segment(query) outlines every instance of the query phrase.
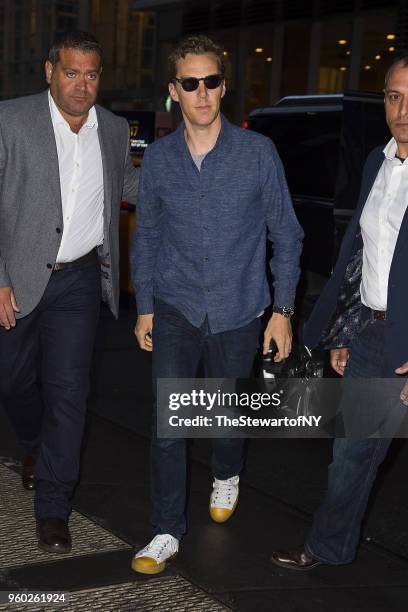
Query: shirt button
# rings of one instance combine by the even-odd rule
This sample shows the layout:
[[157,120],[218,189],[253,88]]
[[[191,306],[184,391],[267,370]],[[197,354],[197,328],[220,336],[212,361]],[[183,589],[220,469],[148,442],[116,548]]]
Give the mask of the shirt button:
[[52,269],[53,266],[51,265],[53,264],[47,263],[47,267],[48,269]]
[[204,261],[208,262],[208,257],[206,257],[205,256]]
[[210,293],[210,289],[208,287],[207,289],[207,293]]
[[206,197],[205,196],[205,194],[201,193],[200,196],[202,198]]
[[61,232],[61,228],[57,227],[56,230],[56,231],[59,235]]

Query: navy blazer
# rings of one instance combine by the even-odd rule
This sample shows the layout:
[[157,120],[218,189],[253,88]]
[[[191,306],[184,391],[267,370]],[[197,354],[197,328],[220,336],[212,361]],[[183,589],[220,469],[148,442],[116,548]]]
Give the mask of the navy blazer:
[[[353,337],[358,329],[352,325],[343,326],[342,340],[335,344],[325,341],[328,337],[333,341],[334,334],[330,331],[339,327],[339,316],[345,313],[340,302],[344,296],[344,287],[353,260],[360,251],[362,256],[362,242],[359,222],[365,204],[384,159],[383,149],[379,146],[369,154],[364,167],[360,194],[355,212],[346,231],[333,274],[321,294],[303,331],[303,341],[310,349],[323,344],[325,349],[337,346],[351,346]],[[408,268],[404,267],[408,264],[408,214],[406,210],[403,218],[391,264],[388,287],[386,329],[385,340],[385,375],[394,375],[394,370],[408,360]],[[357,277],[358,294],[361,278],[361,265]],[[362,304],[358,298],[358,309],[354,308],[353,315],[357,313]],[[349,343],[344,330],[350,328]]]

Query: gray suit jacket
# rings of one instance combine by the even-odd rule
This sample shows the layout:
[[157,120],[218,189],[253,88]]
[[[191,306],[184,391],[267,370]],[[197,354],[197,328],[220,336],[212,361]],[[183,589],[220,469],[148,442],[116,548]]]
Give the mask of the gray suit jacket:
[[[52,271],[48,265],[55,263],[62,235],[56,228],[63,228],[63,221],[57,150],[48,102],[48,90],[39,94],[6,101],[0,103],[0,287],[12,286],[21,313],[16,316],[21,318],[29,314],[39,302],[47,285]],[[133,167],[129,153],[129,130],[126,120],[97,105],[98,133],[102,155],[104,186],[104,244],[98,249],[101,262],[102,297],[108,304],[114,315],[118,315],[119,293],[119,219],[121,198],[135,204],[138,184],[138,170]]]

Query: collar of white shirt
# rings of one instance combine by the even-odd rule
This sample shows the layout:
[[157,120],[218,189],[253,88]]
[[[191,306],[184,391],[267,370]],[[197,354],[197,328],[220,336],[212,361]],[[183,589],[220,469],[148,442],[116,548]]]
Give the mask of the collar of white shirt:
[[[54,126],[63,124],[67,126],[69,130],[71,128],[60,112],[51,95],[50,90],[48,90],[48,94],[49,104],[52,122]],[[87,119],[81,129],[86,128],[98,128],[98,123],[97,116],[95,106],[92,106],[89,111]]]
[[393,136],[384,148],[383,152],[387,160],[394,160],[398,153],[397,144]]

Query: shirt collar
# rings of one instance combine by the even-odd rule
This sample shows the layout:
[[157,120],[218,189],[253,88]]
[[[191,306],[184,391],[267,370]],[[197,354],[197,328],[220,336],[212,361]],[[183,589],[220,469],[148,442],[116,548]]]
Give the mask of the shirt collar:
[[[221,113],[221,129],[219,134],[215,145],[211,151],[212,151],[229,143],[230,139],[231,130],[231,126],[228,120]],[[188,151],[187,144],[184,137],[185,125],[184,121],[182,121],[176,130],[177,142],[178,147],[182,150]]]
[[[50,90],[48,90],[48,95],[50,111],[52,122],[54,126],[59,125],[66,125],[70,129],[68,122],[63,117],[51,95]],[[95,106],[92,106],[88,112],[88,116],[86,121],[83,125],[81,129],[85,127],[90,128],[98,127],[98,121]]]
[[383,152],[386,159],[391,160],[395,159],[395,158],[397,154],[397,144],[393,136],[384,148]]

